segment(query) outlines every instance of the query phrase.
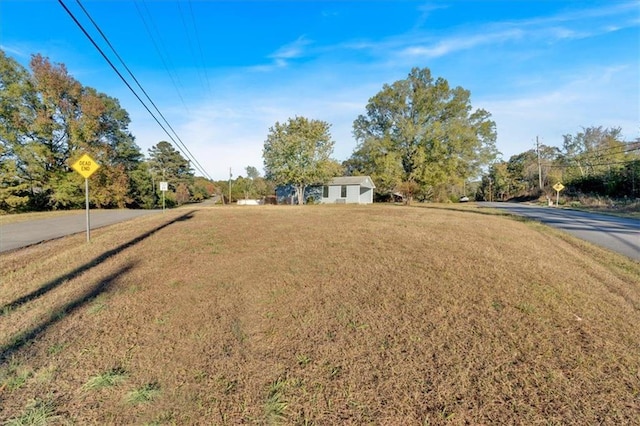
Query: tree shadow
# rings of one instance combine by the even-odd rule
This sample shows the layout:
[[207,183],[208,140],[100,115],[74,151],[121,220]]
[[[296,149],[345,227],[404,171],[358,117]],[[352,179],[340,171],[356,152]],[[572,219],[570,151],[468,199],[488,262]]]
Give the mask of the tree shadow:
[[23,305],[44,295],[48,292],[56,288],[65,282],[76,277],[111,257],[140,242],[166,227],[178,222],[191,219],[195,210],[192,210],[133,239],[119,246],[100,255],[70,272],[44,284],[36,290],[0,307],[0,317]]
[[421,206],[419,205],[411,205],[408,207],[418,208],[440,210],[450,211],[455,212],[481,215],[488,216],[515,216],[509,213],[498,209],[491,207],[478,206],[476,210],[468,209],[464,209],[451,207],[432,205]]
[[10,342],[0,347],[0,364],[4,363],[10,355],[17,351],[37,337],[52,325],[73,312],[108,289],[115,282],[121,277],[133,269],[137,262],[129,262],[123,267],[99,281],[87,292],[81,297],[62,306],[51,313],[48,318],[32,328],[24,331],[12,338]]

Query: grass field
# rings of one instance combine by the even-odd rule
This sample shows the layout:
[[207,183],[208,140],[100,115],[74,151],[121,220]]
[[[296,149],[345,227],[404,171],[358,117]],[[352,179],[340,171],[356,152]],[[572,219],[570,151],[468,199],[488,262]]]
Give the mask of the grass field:
[[87,245],[83,233],[0,256],[0,418],[8,424],[123,424],[561,424],[640,424],[640,264],[541,225],[470,206],[459,209],[436,205],[424,208],[378,206],[226,207],[179,209],[96,230]]

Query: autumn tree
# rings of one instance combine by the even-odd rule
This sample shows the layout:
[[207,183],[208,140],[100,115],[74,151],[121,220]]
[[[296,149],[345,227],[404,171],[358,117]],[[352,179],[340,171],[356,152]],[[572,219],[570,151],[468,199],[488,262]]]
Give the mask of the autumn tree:
[[274,126],[269,129],[269,133],[263,149],[263,157],[267,179],[271,180],[278,185],[291,185],[295,187],[299,206],[304,203],[304,191],[307,186],[314,184],[323,184],[340,173],[341,167],[335,160],[331,159],[334,143],[330,134],[330,125],[326,122],[318,120],[312,120],[302,117],[291,118],[285,123],[276,122]]
[[140,165],[142,155],[128,129],[130,120],[127,113],[120,106],[117,100],[81,84],[70,75],[63,64],[54,64],[40,55],[34,55],[30,62],[31,74],[0,50],[0,139],[3,157],[2,180],[11,183],[11,199],[13,204],[21,200],[21,208],[34,209],[67,208],[82,205],[82,179],[68,167],[84,152],[90,155],[102,166],[92,179],[96,184],[91,194],[91,203],[103,207],[123,207],[132,202],[133,187],[128,173]]
[[497,154],[495,147],[496,134],[495,125],[489,113],[482,109],[472,110],[470,102],[470,92],[460,87],[451,88],[445,79],[432,77],[429,69],[413,68],[406,79],[397,81],[391,85],[385,84],[380,92],[371,98],[366,107],[366,114],[358,116],[353,125],[353,132],[358,144],[353,159],[353,164],[359,173],[370,175],[387,190],[395,186],[410,188],[438,199],[444,198],[449,187],[453,184],[461,184],[468,179],[479,175],[481,168],[495,158]]
[[194,177],[192,188],[192,201],[201,201],[209,198],[213,196],[217,191],[215,184],[209,180],[200,176],[196,176],[198,177]]

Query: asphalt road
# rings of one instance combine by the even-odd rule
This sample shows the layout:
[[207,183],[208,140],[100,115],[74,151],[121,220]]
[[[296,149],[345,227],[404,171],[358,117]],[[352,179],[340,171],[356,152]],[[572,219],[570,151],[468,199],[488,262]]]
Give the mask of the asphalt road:
[[[572,234],[580,238],[605,247],[640,261],[640,220],[617,217],[549,207],[541,207],[515,203],[490,203],[484,202],[481,206],[503,209],[513,214],[529,217]],[[16,249],[72,234],[86,231],[85,212],[72,215],[10,224],[0,226],[0,252]],[[108,210],[91,212],[91,229],[97,228],[148,214],[161,212],[161,210]]]
[[[73,234],[86,231],[86,215],[83,210],[77,214],[73,214],[45,219],[20,222],[7,224],[0,226],[0,252],[12,250]],[[163,210],[101,210],[99,211],[90,211],[90,228],[94,229],[145,215],[161,212]]]
[[495,203],[482,202],[480,206],[502,209],[514,214],[530,218],[570,233],[575,236],[625,255],[636,260],[640,260],[640,220],[585,212],[551,207],[542,207],[516,203]]

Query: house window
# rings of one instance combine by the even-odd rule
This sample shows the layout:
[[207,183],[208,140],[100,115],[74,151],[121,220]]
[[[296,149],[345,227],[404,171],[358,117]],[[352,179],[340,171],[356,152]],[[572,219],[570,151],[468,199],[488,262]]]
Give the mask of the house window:
[[342,198],[346,198],[347,196],[347,187],[346,185],[342,185],[341,188],[341,196]]
[[323,186],[323,198],[328,198],[329,196],[329,187],[327,186]]

